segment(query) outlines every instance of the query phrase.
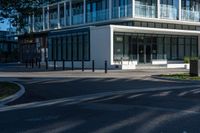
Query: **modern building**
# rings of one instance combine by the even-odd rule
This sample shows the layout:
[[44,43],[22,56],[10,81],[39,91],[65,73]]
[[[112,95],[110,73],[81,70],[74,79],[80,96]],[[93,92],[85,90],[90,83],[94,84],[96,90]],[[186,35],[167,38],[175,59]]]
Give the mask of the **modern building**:
[[25,18],[26,25],[24,33],[31,33],[33,37],[34,46],[36,50],[40,47],[41,60],[44,61],[46,57],[51,64],[55,59],[58,65],[62,65],[62,60],[65,60],[66,66],[71,66],[71,62],[74,62],[75,67],[80,67],[83,60],[86,67],[91,67],[93,59],[95,63],[96,68],[104,68],[104,62],[107,61],[109,68],[127,69],[134,69],[143,65],[146,64],[153,66],[165,66],[169,68],[185,67],[184,60],[185,57],[198,57],[200,54],[200,0],[64,0],[52,4],[48,4],[42,7],[41,11]]
[[17,38],[13,35],[15,35],[15,32],[5,31],[0,31],[0,61],[1,63],[4,62],[2,63],[7,62],[14,62],[18,61],[19,53]]

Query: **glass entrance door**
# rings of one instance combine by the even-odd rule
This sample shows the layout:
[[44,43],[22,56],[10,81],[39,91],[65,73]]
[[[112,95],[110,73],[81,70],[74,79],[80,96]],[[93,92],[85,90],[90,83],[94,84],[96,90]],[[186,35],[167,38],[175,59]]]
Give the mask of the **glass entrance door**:
[[139,51],[139,63],[145,63],[144,56],[145,58],[144,53],[144,49],[145,51],[144,46],[145,45],[139,45],[138,51],[139,49],[138,53]]
[[151,45],[139,45],[138,51],[139,49],[138,54],[139,52],[139,63],[145,63],[143,64],[147,63],[151,63]]
[[151,63],[151,45],[146,45],[145,48],[146,46],[145,50],[147,51],[145,51],[146,55],[146,62],[144,63]]

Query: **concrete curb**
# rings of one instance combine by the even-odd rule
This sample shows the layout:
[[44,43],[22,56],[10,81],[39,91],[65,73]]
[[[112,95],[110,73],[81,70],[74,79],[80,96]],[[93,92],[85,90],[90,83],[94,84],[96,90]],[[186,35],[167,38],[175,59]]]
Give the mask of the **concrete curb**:
[[[13,101],[17,99],[22,96],[25,92],[25,90],[24,86],[18,83],[14,82],[10,82],[8,83],[12,83],[18,85],[20,88],[20,90],[14,94],[5,98],[0,100],[0,107],[4,106],[5,104],[9,104],[8,103]],[[9,81],[5,81],[7,82]]]
[[196,83],[200,83],[200,80],[188,80],[182,79],[178,79],[167,77],[162,77],[159,75],[152,75],[151,77],[155,79],[168,80],[181,82],[185,82]]

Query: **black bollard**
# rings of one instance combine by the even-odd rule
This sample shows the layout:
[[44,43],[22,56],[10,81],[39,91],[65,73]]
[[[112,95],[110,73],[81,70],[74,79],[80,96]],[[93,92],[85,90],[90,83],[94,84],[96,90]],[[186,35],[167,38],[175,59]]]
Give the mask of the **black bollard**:
[[65,60],[63,58],[63,70],[65,70]]
[[54,70],[56,70],[56,60],[54,60]]
[[92,72],[95,72],[95,63],[93,59],[92,62]]
[[45,63],[46,61],[46,70],[48,70],[48,60],[46,59]]
[[105,73],[107,73],[107,59],[105,62]]
[[36,57],[35,61],[37,61],[35,63],[37,67],[38,65],[38,59]]
[[71,63],[72,67],[71,65],[72,68],[71,68],[73,72],[74,68],[74,61],[72,59]]
[[32,58],[31,63],[33,69],[34,67],[34,60]]
[[84,60],[82,60],[82,70],[83,72],[85,68],[84,64]]
[[26,68],[28,68],[28,60],[25,61]]
[[38,66],[40,70],[41,67],[41,61],[39,59]]

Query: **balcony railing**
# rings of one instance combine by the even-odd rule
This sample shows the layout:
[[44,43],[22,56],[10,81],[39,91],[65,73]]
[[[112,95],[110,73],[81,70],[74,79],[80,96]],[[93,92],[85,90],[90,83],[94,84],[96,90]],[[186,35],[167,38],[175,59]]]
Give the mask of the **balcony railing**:
[[39,31],[43,30],[43,23],[41,22],[35,22],[34,29],[35,31]]
[[118,18],[127,17],[131,17],[132,15],[132,11],[133,7],[132,9],[132,4],[128,4],[130,5],[126,5],[117,7],[113,7],[112,10],[112,18]]
[[178,18],[178,9],[173,6],[169,5],[165,5],[161,4],[160,9],[160,17],[163,18],[175,20],[179,19]]
[[156,16],[156,6],[152,6],[139,4],[136,4],[135,7],[135,15],[141,17],[155,18]]
[[182,17],[181,15],[182,20],[188,21],[192,21],[199,22],[200,20],[200,12],[198,11],[182,10],[181,9]]
[[58,22],[57,18],[53,19],[50,19],[49,23],[50,21],[49,25],[50,23],[50,28],[57,28],[58,26]]
[[109,10],[107,9],[103,10],[101,10],[94,12],[90,12],[86,14],[87,22],[93,22],[100,21],[108,19],[109,14]]
[[73,25],[78,24],[82,24],[83,22],[83,14],[79,14],[77,15],[73,15],[72,18],[72,23]]

